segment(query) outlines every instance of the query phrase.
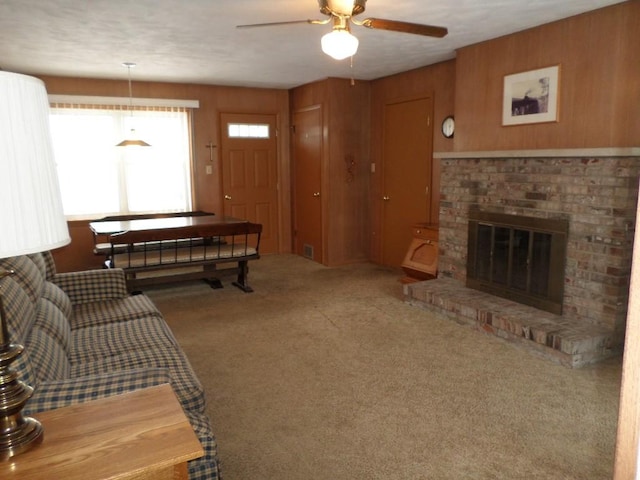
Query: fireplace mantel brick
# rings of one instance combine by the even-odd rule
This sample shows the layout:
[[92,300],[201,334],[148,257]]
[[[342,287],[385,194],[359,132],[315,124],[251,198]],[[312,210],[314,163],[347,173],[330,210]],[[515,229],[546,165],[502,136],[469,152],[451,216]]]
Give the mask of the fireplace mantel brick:
[[[606,342],[597,334],[592,344],[609,352],[620,351],[624,338],[640,167],[640,156],[518,158],[493,157],[463,158],[447,158],[444,154],[441,159],[441,178],[439,232],[439,278],[430,282],[449,281],[464,293],[466,277],[468,213],[471,208],[483,211],[546,218],[567,218],[569,222],[563,315],[556,320],[570,323],[571,328],[604,330],[608,335]],[[492,311],[493,324],[479,322],[483,330],[504,331],[495,325],[496,312]],[[525,338],[511,328],[505,328],[505,332],[518,338]],[[489,296],[489,302],[502,306],[497,297]],[[590,362],[589,355],[582,355],[581,363]],[[453,291],[448,282],[446,291],[451,296]],[[469,309],[478,312],[473,304]]]

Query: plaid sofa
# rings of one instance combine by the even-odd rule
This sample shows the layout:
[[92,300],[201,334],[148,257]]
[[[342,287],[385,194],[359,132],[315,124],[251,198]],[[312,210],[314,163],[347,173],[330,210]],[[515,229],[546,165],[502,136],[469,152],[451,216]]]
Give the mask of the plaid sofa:
[[220,479],[216,441],[206,414],[203,388],[161,314],[149,298],[143,295],[128,296],[123,270],[118,269],[57,273],[51,252],[37,254],[0,259],[0,267],[15,273],[3,279],[0,286],[10,337],[13,341],[24,345],[25,350],[14,364],[22,380],[36,390],[24,409],[26,415],[164,383],[170,383],[203,447],[205,456],[189,462],[189,479],[194,480]]

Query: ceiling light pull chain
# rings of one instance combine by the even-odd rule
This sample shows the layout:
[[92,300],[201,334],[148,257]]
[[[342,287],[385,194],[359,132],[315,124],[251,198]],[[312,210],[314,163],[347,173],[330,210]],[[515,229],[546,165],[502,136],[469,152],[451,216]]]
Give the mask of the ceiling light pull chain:
[[350,58],[350,86],[355,86],[355,81],[353,73],[354,58],[353,54]]

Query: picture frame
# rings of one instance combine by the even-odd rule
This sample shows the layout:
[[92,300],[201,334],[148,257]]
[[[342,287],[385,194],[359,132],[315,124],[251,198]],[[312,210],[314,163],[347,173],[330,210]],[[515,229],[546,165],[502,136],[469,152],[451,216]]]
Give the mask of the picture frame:
[[505,126],[558,121],[559,80],[560,66],[556,65],[548,67],[504,76],[502,125]]

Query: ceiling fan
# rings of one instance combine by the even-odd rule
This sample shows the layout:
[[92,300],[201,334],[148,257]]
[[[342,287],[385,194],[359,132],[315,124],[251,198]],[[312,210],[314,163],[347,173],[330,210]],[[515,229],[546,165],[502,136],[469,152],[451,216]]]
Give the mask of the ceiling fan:
[[304,23],[320,25],[325,25],[332,22],[332,31],[322,37],[321,45],[323,52],[338,60],[353,56],[357,50],[359,41],[350,31],[350,23],[372,29],[386,30],[440,38],[445,36],[448,32],[447,28],[443,27],[376,18],[366,18],[360,21],[354,18],[365,11],[366,0],[318,0],[320,12],[329,18],[322,20],[301,20],[242,25],[238,25],[237,28],[245,28],[287,25]]

